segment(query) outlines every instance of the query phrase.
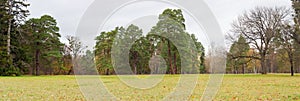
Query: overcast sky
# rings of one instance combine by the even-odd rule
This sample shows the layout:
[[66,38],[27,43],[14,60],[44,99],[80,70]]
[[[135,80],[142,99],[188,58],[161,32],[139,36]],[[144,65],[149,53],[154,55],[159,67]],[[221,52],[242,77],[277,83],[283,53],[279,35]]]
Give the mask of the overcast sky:
[[[89,6],[95,0],[27,0],[31,5],[29,8],[31,14],[28,18],[39,17],[46,14],[53,16],[57,21],[60,28],[60,32],[62,36],[61,41],[65,42],[65,35],[75,35],[77,27],[81,18],[86,10]],[[269,6],[267,7],[283,6],[290,7],[291,5],[290,0],[204,0],[210,8],[218,21],[220,26],[223,33],[227,33],[231,28],[231,24],[238,16],[242,14],[246,11],[254,8],[258,6]],[[135,14],[131,12],[129,8],[134,8],[134,6],[132,7],[129,6],[122,11],[119,15],[113,16],[109,25],[104,26],[104,30],[108,31],[112,30],[115,26],[125,26],[129,23],[127,23],[120,21],[126,19],[126,16],[122,16],[122,14]],[[187,31],[191,33],[197,34],[198,39],[204,44],[207,49],[208,42],[205,37],[205,33],[201,33],[202,31],[193,23],[195,23],[184,11],[184,15],[186,19]],[[150,30],[151,26],[155,25],[156,20],[157,21],[156,17],[148,16],[140,19],[143,19],[141,20],[130,21],[143,29],[144,33]],[[166,8],[175,8],[167,5],[162,5],[152,4],[156,5],[147,9],[153,9],[155,10],[150,10],[158,15]],[[145,21],[145,19],[153,19],[151,24],[144,23],[144,25],[138,22]],[[135,8],[136,9],[143,9],[141,8]],[[146,4],[146,5],[150,6],[150,4]],[[145,4],[141,5],[141,6],[145,5]]]

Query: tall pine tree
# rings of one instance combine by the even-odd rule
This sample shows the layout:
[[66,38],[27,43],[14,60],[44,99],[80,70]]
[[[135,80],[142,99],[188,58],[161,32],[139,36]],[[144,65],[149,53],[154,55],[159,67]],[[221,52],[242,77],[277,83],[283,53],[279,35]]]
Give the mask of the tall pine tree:
[[22,38],[22,34],[19,28],[21,24],[29,14],[29,12],[26,8],[30,5],[25,2],[25,0],[1,0],[0,3],[0,30],[1,34],[0,41],[0,51],[1,49],[0,56],[1,60],[0,61],[0,75],[19,75],[20,73],[20,68],[24,69],[21,67],[24,66],[26,59],[24,58],[20,58],[18,57],[23,55],[24,47],[20,46]]

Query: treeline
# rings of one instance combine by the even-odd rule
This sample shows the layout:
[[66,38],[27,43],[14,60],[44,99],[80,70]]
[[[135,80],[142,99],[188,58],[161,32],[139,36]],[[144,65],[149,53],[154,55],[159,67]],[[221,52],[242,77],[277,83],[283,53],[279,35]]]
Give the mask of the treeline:
[[[159,74],[163,73],[176,74],[181,73],[181,68],[191,68],[183,73],[195,73],[200,72],[205,73],[204,58],[205,54],[203,46],[196,38],[194,34],[190,34],[185,31],[185,20],[181,10],[177,9],[176,10],[170,9],[165,10],[159,17],[159,21],[156,26],[153,27],[149,35],[144,35],[141,29],[134,25],[131,25],[127,28],[121,27],[117,27],[113,30],[109,32],[102,32],[99,36],[94,39],[97,41],[94,51],[90,51],[80,42],[79,38],[72,36],[65,36],[69,43],[64,43],[60,42],[61,35],[55,19],[48,15],[44,15],[38,18],[27,19],[29,12],[26,8],[30,5],[24,0],[0,0],[0,29],[1,33],[0,42],[0,76],[27,75],[69,75],[74,73],[74,66],[80,66],[78,74],[97,74],[92,70],[95,66],[100,74],[116,74],[112,66],[129,66],[135,74],[149,74],[152,72]],[[124,56],[126,49],[129,54],[126,62],[116,56]],[[179,49],[175,46],[186,46],[190,47],[194,46],[194,48]],[[117,51],[112,50],[113,46],[117,46]],[[180,56],[180,53],[186,53],[185,56]],[[188,61],[184,64],[181,64],[182,61]],[[115,56],[114,61],[112,56]],[[169,39],[171,35],[172,40]],[[156,56],[162,56],[161,58]],[[160,65],[154,65],[160,63]]]
[[[185,19],[180,9],[166,9],[159,15],[157,24],[147,33],[143,34],[143,30],[135,25],[123,26],[117,27],[113,30],[99,33],[101,34],[95,38],[97,44],[91,52],[80,42],[79,38],[72,36],[65,36],[69,43],[64,43],[60,42],[61,35],[55,19],[49,15],[45,15],[38,18],[27,19],[29,12],[26,8],[30,5],[23,0],[0,0],[0,76],[23,75],[69,75],[74,73],[74,67],[82,67],[77,69],[77,74],[98,74],[93,70],[96,68],[98,73],[107,75],[120,74],[177,74],[184,73],[188,74],[197,73],[210,73],[210,63],[216,61],[208,54],[205,58],[205,50],[202,44],[197,39],[195,35],[186,31]],[[300,0],[292,0],[293,6],[293,10],[282,7],[258,7],[243,14],[232,25],[232,29],[227,38],[232,44],[227,54],[227,65],[226,72],[238,74],[241,73],[260,73],[264,74],[271,73],[290,73],[293,75],[300,72],[300,64],[298,61],[300,57]]]
[[59,39],[61,36],[59,32],[59,28],[55,19],[48,15],[41,16],[40,18],[33,18],[26,20],[29,14],[27,7],[30,5],[24,0],[0,0],[0,33],[1,31],[0,40],[0,76],[16,76],[25,74],[36,75],[72,74],[72,58],[74,54],[74,44],[74,37],[67,37],[69,43],[65,44],[61,43]]
[[298,73],[300,72],[300,66],[299,62],[300,56],[300,32],[299,28],[300,22],[300,4],[299,0],[292,0],[294,11],[288,8],[282,7],[258,7],[245,13],[238,18],[232,25],[231,35],[227,38],[233,43],[230,48],[227,57],[227,73],[233,73],[237,74],[242,73],[260,73],[264,74],[271,73],[289,73],[293,76],[295,72]]
[[[133,74],[150,74],[151,72],[157,74],[162,74],[166,73],[170,74],[189,73],[207,73],[204,64],[204,57],[205,55],[204,48],[200,42],[196,38],[194,34],[190,34],[185,31],[185,20],[182,13],[181,9],[167,9],[162,12],[159,16],[159,20],[156,25],[152,27],[151,31],[147,35],[143,35],[142,29],[135,25],[131,25],[126,28],[122,27],[117,27],[113,30],[109,32],[103,32],[96,38],[97,42],[95,48],[96,62],[96,66],[100,73],[108,75],[111,74],[116,74],[115,69],[124,69],[123,67],[130,67],[131,71],[133,71]],[[190,54],[191,57],[185,57],[180,54],[181,50],[183,54],[184,53]],[[125,70],[124,71],[120,70],[119,74],[132,74]],[[181,59],[186,59],[188,65],[182,63]],[[181,68],[190,69],[186,71],[181,71]],[[184,49],[178,49],[178,47],[184,47]],[[162,59],[159,58],[155,56],[162,56]],[[192,46],[193,44],[195,47],[194,49]],[[194,70],[192,68],[198,68]],[[127,64],[129,61],[129,65]],[[164,67],[166,67],[164,71]]]

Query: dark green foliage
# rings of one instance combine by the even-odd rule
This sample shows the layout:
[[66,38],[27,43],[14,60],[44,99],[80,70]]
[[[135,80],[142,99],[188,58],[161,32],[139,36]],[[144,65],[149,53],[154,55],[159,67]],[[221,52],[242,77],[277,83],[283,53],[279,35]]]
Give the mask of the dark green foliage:
[[23,39],[20,27],[21,24],[29,14],[29,12],[26,8],[30,5],[25,3],[25,0],[1,0],[0,3],[0,55],[0,59],[1,57],[0,64],[0,75],[4,75],[8,76],[13,75],[19,75],[27,71],[26,64],[27,61],[28,63],[28,56],[25,55],[26,47],[22,45],[22,41]]
[[198,66],[200,70],[200,74],[201,72],[202,74],[207,72],[206,69],[205,64],[204,66],[205,60],[205,50],[202,44],[201,45],[201,41],[200,43],[197,38],[196,38],[194,34],[191,34],[191,38],[192,38],[195,45],[196,45],[196,49],[195,51],[197,52],[192,54],[198,54],[195,56],[199,56],[199,60],[198,58],[197,61],[195,61],[196,66]]
[[114,39],[116,36],[120,28],[117,27],[116,29],[110,32],[102,32],[100,36],[97,36],[95,40],[96,40],[96,44],[94,52],[95,54],[96,63],[96,67],[100,73],[101,74],[111,74],[113,72],[113,68],[111,60],[111,50]]
[[30,54],[35,57],[31,59],[31,66],[34,66],[34,71],[35,75],[40,75],[39,71],[41,69],[48,72],[44,73],[45,74],[53,74],[53,67],[59,67],[63,64],[57,60],[59,60],[63,57],[62,56],[61,50],[63,45],[59,40],[60,34],[58,33],[59,29],[57,26],[57,24],[56,20],[52,17],[48,15],[45,15],[40,18],[34,18],[27,20],[23,26],[22,26],[25,30],[25,32],[27,36],[28,43],[30,50]]
[[[185,73],[198,73],[196,72],[207,73],[204,64],[204,54],[205,56],[204,48],[200,42],[199,43],[194,34],[190,34],[185,31],[185,20],[182,13],[181,9],[166,9],[159,17],[159,21],[156,26],[153,27],[146,37],[142,35],[142,30],[134,25],[130,25],[128,28],[118,27],[114,30],[110,32],[103,32],[95,39],[97,40],[95,48],[96,66],[100,74],[115,74],[113,67],[121,70],[121,74],[132,74],[128,72],[122,72],[123,67],[126,67],[128,62],[131,69],[134,74],[146,74],[155,73],[155,71],[151,71],[149,64],[151,58],[160,55],[164,59],[166,63],[167,69],[166,73],[172,74]],[[111,53],[112,51],[112,46],[116,46],[113,57],[114,61],[112,61]],[[197,70],[191,70],[192,66],[198,68]],[[164,61],[152,61],[158,64]],[[157,71],[159,66],[157,66],[152,68]],[[121,57],[126,56],[127,52],[129,54],[128,58]],[[185,64],[181,64],[182,58],[183,60]],[[187,71],[181,71],[183,67]],[[185,53],[181,55],[179,52]]]
[[248,43],[247,43],[245,38],[241,35],[240,35],[239,39],[231,45],[228,55],[227,60],[227,72],[238,73],[241,69],[244,74],[246,66],[249,61],[248,62],[248,58],[243,57],[246,56],[248,56],[248,51],[249,53],[250,47]]

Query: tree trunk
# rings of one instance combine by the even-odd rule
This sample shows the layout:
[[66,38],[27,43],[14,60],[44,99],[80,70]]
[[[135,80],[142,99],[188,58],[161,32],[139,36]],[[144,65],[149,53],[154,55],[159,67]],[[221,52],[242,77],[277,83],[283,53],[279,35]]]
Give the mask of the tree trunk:
[[[12,22],[12,18],[9,17],[8,23],[7,38],[7,54],[9,58],[8,61],[10,61],[10,57],[11,49],[10,51],[11,43],[11,30]],[[12,12],[12,5],[13,7],[12,2],[13,1],[9,0],[9,9],[8,7],[9,11],[9,14],[13,13]]]
[[243,64],[242,69],[242,73],[245,74],[245,64]]
[[256,64],[256,60],[254,60],[254,73],[257,74],[258,68],[257,70]]
[[[40,65],[39,60],[40,53],[40,49],[37,49],[35,55],[35,61],[36,65],[35,66],[35,75],[38,76],[39,74]],[[37,47],[39,44],[40,43],[37,43]]]
[[[11,52],[10,48],[11,44],[10,45],[11,41],[11,21],[12,23],[11,19],[9,19],[9,23],[7,35],[7,54],[10,58],[10,52]],[[10,60],[9,58],[8,60]]]
[[137,53],[138,52],[134,51],[134,65],[133,63],[134,69],[134,74],[137,75]]
[[177,64],[176,63],[177,59],[176,52],[174,52],[174,70],[176,74],[178,73],[177,70]]
[[262,56],[261,57],[261,70],[262,68],[261,74],[267,74],[267,70],[265,66],[265,55],[264,55]]
[[109,75],[109,69],[106,69],[106,75]]
[[174,70],[172,66],[172,62],[171,49],[170,41],[167,42],[168,46],[168,56],[169,60],[170,72],[172,74],[174,74]]
[[68,75],[71,75],[73,71],[73,67],[72,65],[69,71],[68,70]]
[[290,61],[291,67],[291,76],[294,76],[294,72],[293,61]]
[[289,56],[289,60],[291,67],[290,66],[291,72],[291,76],[294,76],[294,67],[293,58],[293,54],[290,53]]
[[235,60],[233,67],[234,72],[233,70],[234,75],[235,74],[238,74],[238,71],[236,62]]

